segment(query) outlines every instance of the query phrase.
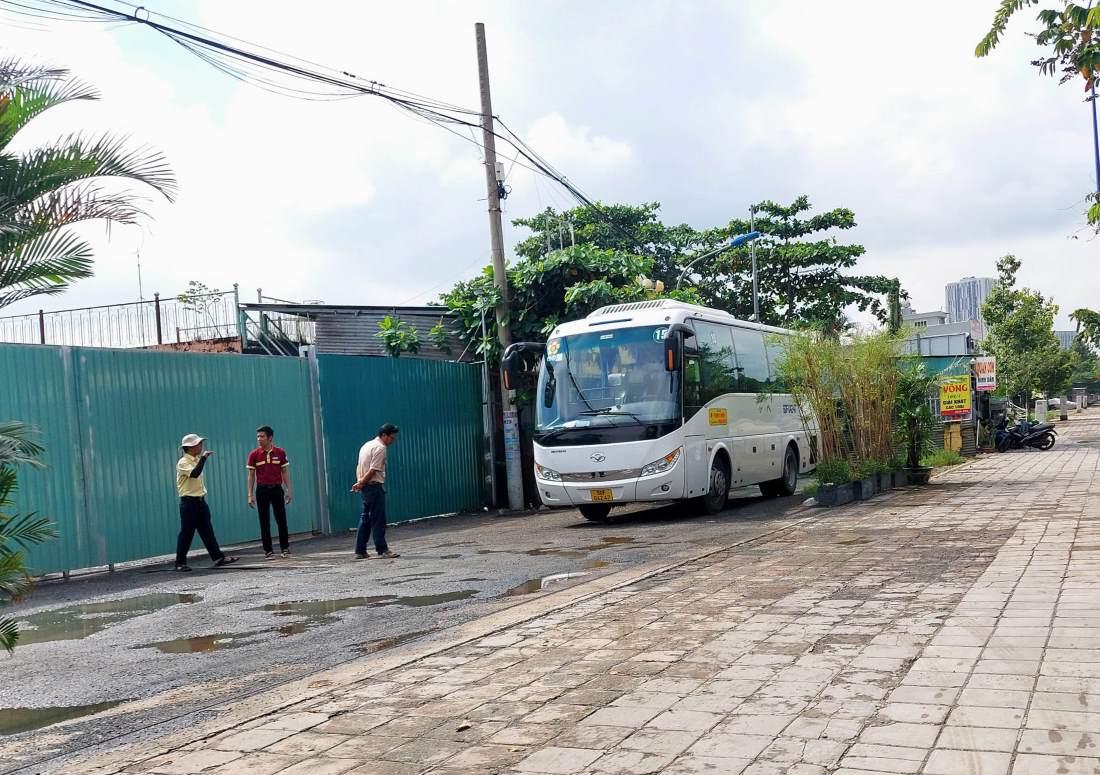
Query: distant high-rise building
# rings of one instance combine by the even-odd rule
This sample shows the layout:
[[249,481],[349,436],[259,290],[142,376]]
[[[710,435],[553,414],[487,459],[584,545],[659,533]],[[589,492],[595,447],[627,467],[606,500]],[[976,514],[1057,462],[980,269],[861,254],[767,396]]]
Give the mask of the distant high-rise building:
[[995,282],[993,278],[983,277],[968,277],[955,282],[948,283],[945,290],[946,310],[952,322],[964,322],[972,320],[979,322],[984,333],[984,319],[982,313],[982,305],[992,290]]
[[1077,331],[1073,330],[1068,331],[1064,330],[1055,330],[1055,333],[1059,340],[1062,349],[1071,349],[1077,336]]

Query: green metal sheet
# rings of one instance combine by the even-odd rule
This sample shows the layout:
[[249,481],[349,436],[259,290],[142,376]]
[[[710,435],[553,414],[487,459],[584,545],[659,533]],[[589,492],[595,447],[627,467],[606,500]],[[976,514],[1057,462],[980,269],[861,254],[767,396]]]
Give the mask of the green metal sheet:
[[26,420],[41,427],[50,467],[46,473],[26,472],[27,487],[18,494],[20,507],[49,515],[59,526],[59,540],[31,552],[31,563],[36,573],[90,567],[172,553],[179,524],[174,472],[180,438],[191,431],[204,435],[215,455],[207,465],[206,480],[215,529],[221,544],[259,539],[257,514],[247,507],[245,458],[255,444],[255,427],[265,423],[275,427],[277,443],[288,450],[295,492],[288,516],[291,532],[310,532],[317,520],[316,466],[307,362],[301,359],[234,355],[0,345],[0,362],[6,375],[0,397],[0,417]]
[[387,476],[387,518],[394,522],[479,508],[483,502],[482,454],[483,436],[481,384],[479,366],[417,359],[320,355],[318,359],[330,516],[333,533],[356,527],[362,507],[359,496],[349,491],[354,481],[358,451],[362,444],[374,437],[382,423],[391,422],[402,428],[397,441],[390,449]]

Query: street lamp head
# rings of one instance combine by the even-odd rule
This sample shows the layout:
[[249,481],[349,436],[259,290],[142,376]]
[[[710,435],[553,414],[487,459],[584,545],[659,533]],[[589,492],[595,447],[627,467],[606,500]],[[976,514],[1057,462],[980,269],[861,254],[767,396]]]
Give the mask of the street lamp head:
[[731,248],[738,247],[758,238],[761,236],[761,232],[757,231],[752,231],[748,233],[736,236],[730,239],[729,246]]

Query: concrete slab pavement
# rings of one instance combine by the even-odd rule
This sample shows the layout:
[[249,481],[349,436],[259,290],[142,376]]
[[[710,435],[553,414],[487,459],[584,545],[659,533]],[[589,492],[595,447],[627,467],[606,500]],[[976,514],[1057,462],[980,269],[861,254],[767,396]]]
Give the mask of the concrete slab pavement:
[[990,456],[941,476],[932,485],[825,512],[739,545],[632,579],[609,577],[568,590],[569,599],[544,598],[465,625],[465,633],[413,657],[367,659],[293,687],[254,698],[250,705],[166,739],[63,765],[50,772],[247,773],[525,773],[768,773],[865,775],[869,772],[951,774],[1100,773],[1100,616],[1096,609],[1100,578],[1100,417],[1072,420],[1055,450]]

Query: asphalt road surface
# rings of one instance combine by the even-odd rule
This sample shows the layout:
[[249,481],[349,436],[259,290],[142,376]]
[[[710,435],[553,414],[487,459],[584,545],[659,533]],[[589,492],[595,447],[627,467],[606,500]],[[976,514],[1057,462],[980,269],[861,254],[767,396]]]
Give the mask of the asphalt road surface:
[[[294,541],[291,559],[265,560],[259,547],[243,549],[241,562],[225,570],[208,570],[204,557],[191,574],[175,574],[167,564],[40,584],[26,601],[12,610],[26,628],[14,656],[0,659],[0,773],[41,771],[35,764],[95,748],[109,748],[192,724],[205,708],[235,696],[249,695],[345,662],[430,639],[441,630],[525,600],[637,564],[695,554],[764,533],[792,517],[803,497],[764,501],[754,489],[736,492],[727,511],[715,517],[695,515],[684,505],[622,510],[610,524],[590,524],[573,511],[549,511],[510,517],[480,515],[445,518],[391,527],[387,535],[400,560],[353,560],[351,535]],[[50,726],[117,706],[111,717]]]

